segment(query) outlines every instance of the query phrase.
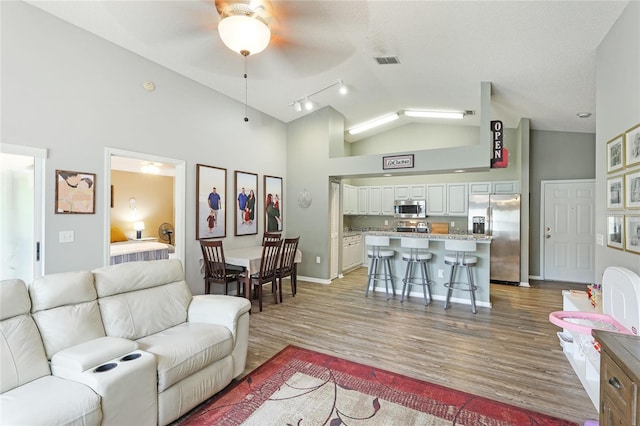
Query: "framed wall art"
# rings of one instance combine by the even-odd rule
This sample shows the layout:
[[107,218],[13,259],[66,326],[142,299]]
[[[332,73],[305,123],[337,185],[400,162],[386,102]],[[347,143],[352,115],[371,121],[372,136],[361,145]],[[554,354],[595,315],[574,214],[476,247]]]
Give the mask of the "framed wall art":
[[235,171],[235,206],[233,210],[235,218],[235,236],[257,234],[258,224],[257,206],[256,202],[257,198],[258,174],[239,171]]
[[95,192],[96,184],[96,174],[80,172],[60,170],[56,170],[55,201],[55,214],[95,214],[95,204],[96,196]]
[[607,246],[621,250],[624,249],[624,215],[609,215],[607,218]]
[[625,208],[631,209],[640,208],[640,169],[633,172],[625,174]]
[[635,253],[640,254],[640,215],[626,215],[625,218],[625,250],[631,252]]
[[624,165],[623,157],[624,151],[623,147],[624,143],[624,135],[620,134],[607,142],[607,172],[612,173],[623,169]]
[[623,176],[619,176],[613,178],[607,179],[607,209],[623,209]]
[[281,232],[283,229],[283,202],[282,195],[283,181],[281,177],[270,176],[264,175],[265,207],[265,232]]
[[630,167],[636,165],[640,165],[640,124],[638,124],[625,132],[625,166]]
[[199,164],[198,164],[196,166],[196,240],[203,238],[222,238],[226,237],[226,209],[224,208],[226,200],[226,177],[227,169]]

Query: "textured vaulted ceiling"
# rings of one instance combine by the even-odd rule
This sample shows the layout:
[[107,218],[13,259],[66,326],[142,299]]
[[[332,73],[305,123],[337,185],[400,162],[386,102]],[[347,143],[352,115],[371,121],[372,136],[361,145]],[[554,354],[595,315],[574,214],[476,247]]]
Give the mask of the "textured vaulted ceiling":
[[[290,103],[340,80],[349,86],[350,94],[341,97],[333,88],[311,97],[318,107],[329,105],[344,114],[346,128],[381,115],[410,108],[480,111],[480,82],[492,81],[492,118],[502,120],[507,127],[516,127],[521,116],[530,118],[532,129],[583,132],[595,132],[595,65],[596,49],[629,1],[278,1],[271,1],[277,21],[270,46],[263,52],[248,58],[248,105],[287,123],[308,112],[295,112]],[[32,5],[242,102],[245,98],[244,59],[223,46],[216,29],[219,18],[213,1],[95,1],[27,1]],[[399,65],[378,65],[375,56],[398,56]],[[462,124],[479,125],[479,115],[465,117]],[[591,118],[579,119],[576,112],[594,112]]]

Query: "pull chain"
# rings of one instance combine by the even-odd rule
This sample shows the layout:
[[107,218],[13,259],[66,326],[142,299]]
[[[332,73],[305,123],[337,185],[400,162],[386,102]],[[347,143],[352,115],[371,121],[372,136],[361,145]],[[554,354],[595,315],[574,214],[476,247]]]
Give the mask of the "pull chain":
[[249,121],[248,114],[248,89],[247,68],[247,58],[250,53],[246,50],[242,50],[241,53],[244,57],[244,69],[245,91],[245,114],[244,121],[247,122]]

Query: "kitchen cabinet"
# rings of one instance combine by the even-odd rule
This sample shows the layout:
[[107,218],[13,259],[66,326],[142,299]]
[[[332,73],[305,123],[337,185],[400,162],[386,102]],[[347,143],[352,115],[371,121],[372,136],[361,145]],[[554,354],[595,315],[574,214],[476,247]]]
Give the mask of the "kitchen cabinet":
[[601,346],[600,377],[600,409],[599,424],[603,426],[614,425],[623,425],[638,426],[640,419],[640,396],[637,391],[640,384],[640,337],[633,335],[626,335],[599,330],[593,330],[592,334]]
[[362,215],[367,215],[369,207],[369,199],[370,187],[366,186],[361,187],[357,187],[357,196],[358,200],[357,205],[357,214]]
[[470,182],[469,185],[469,193],[470,195],[481,194],[490,194],[492,190],[492,182]]
[[343,237],[342,267],[342,272],[350,270],[361,266],[363,249],[362,244],[362,235],[351,235]]
[[427,185],[427,214],[430,216],[467,216],[468,208],[468,183],[453,183],[451,184],[435,184]]
[[357,187],[347,184],[343,184],[343,215],[352,215],[357,214],[357,204],[358,200],[357,195]]
[[423,183],[422,185],[396,185],[394,189],[394,200],[422,200],[426,199],[426,187]]
[[514,193],[519,193],[519,185],[518,181],[496,181],[492,183],[492,193],[498,194],[503,193],[509,194]]
[[393,215],[394,211],[394,204],[395,190],[394,186],[389,185],[385,186],[369,186],[369,202],[368,215]]

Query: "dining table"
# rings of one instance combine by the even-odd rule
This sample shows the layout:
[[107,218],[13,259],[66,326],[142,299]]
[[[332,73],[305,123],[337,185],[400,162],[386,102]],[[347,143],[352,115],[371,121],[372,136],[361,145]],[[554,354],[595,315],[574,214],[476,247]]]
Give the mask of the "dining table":
[[[244,280],[244,294],[247,299],[251,300],[250,285],[252,274],[259,272],[260,268],[263,248],[263,245],[259,245],[225,250],[225,262],[230,265],[239,266],[245,269]],[[302,252],[298,247],[294,259],[294,274],[296,274],[297,264],[302,261]]]

